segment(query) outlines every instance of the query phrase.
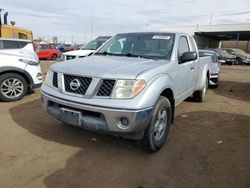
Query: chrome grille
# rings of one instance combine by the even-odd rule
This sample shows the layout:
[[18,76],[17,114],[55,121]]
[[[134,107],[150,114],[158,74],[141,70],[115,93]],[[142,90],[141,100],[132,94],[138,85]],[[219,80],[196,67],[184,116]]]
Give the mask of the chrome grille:
[[54,72],[53,74],[53,78],[52,83],[53,81],[53,86],[58,88],[58,73]]
[[[64,79],[65,91],[68,92],[76,94],[85,95],[86,92],[92,80],[92,78],[86,77],[82,77],[78,76],[70,75],[65,74],[64,77]],[[74,80],[78,80],[80,84],[79,88],[74,90],[71,88],[70,83]]]
[[103,80],[103,81],[97,93],[97,96],[111,96],[112,91],[115,83],[115,80],[110,80],[107,79]]

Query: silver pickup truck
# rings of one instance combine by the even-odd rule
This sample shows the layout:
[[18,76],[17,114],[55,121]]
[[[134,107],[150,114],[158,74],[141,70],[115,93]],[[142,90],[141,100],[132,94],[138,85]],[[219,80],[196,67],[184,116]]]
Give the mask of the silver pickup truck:
[[139,140],[150,150],[154,152],[160,149],[164,144],[168,134],[170,126],[174,119],[175,106],[192,95],[195,101],[202,102],[205,100],[209,77],[209,69],[211,62],[210,57],[199,58],[196,43],[192,36],[184,33],[177,33],[147,32],[145,33],[129,33],[119,34],[115,36],[89,57],[62,62],[52,65],[48,71],[44,82],[41,89],[42,103],[45,110],[53,117],[65,123],[81,127],[86,129],[131,139]]

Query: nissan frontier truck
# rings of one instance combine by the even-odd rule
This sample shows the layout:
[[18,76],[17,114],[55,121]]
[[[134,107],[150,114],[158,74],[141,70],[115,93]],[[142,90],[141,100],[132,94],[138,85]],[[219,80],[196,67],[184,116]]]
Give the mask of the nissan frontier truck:
[[194,101],[201,102],[205,100],[210,75],[209,71],[211,64],[211,58],[207,57],[199,58],[197,46],[193,36],[183,33],[173,32],[169,33],[165,32],[144,32],[142,33],[128,33],[118,34],[111,39],[100,48],[91,56],[81,59],[76,59],[58,63],[51,66],[47,73],[45,81],[42,86],[41,91],[42,103],[46,112],[54,118],[67,124],[102,133],[138,140],[147,148],[153,152],[159,150],[164,144],[168,135],[170,127],[174,120],[175,107],[187,98],[192,96]]

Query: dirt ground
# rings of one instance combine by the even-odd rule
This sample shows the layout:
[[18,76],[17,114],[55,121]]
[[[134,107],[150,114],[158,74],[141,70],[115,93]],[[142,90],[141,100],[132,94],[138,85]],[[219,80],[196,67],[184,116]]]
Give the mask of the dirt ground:
[[[172,126],[165,146],[157,153],[151,154],[138,147],[133,141],[92,133],[70,126],[65,125],[49,117],[41,108],[39,89],[17,102],[9,103],[0,102],[0,187],[112,187],[133,187],[137,188],[160,187],[200,187],[209,188],[213,187],[228,188],[232,187],[243,188],[250,188],[250,66],[223,66],[222,69],[220,85],[218,89],[209,89],[206,103],[195,103],[188,100],[177,106],[175,122]],[[44,72],[51,62],[42,62]]]

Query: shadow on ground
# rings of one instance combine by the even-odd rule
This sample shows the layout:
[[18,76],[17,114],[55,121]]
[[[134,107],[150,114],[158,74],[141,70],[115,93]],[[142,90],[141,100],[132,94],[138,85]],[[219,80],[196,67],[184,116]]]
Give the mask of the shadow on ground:
[[[183,116],[176,117],[175,123],[171,128],[169,137],[166,144],[160,152],[151,155],[135,146],[133,142],[126,140],[104,135],[87,132],[70,126],[65,126],[50,118],[43,112],[39,99],[31,102],[14,107],[10,111],[12,117],[16,123],[31,133],[44,139],[67,145],[81,147],[81,150],[67,160],[65,168],[57,170],[46,176],[44,180],[45,187],[156,187],[201,187],[250,187],[250,151],[249,147],[250,143],[250,117],[236,114],[202,111],[187,113]],[[93,142],[91,138],[95,137],[97,141]]]
[[224,81],[220,81],[217,89],[213,89],[213,91],[215,94],[230,98],[243,101],[246,102],[250,102],[250,82],[246,83],[242,82]]

